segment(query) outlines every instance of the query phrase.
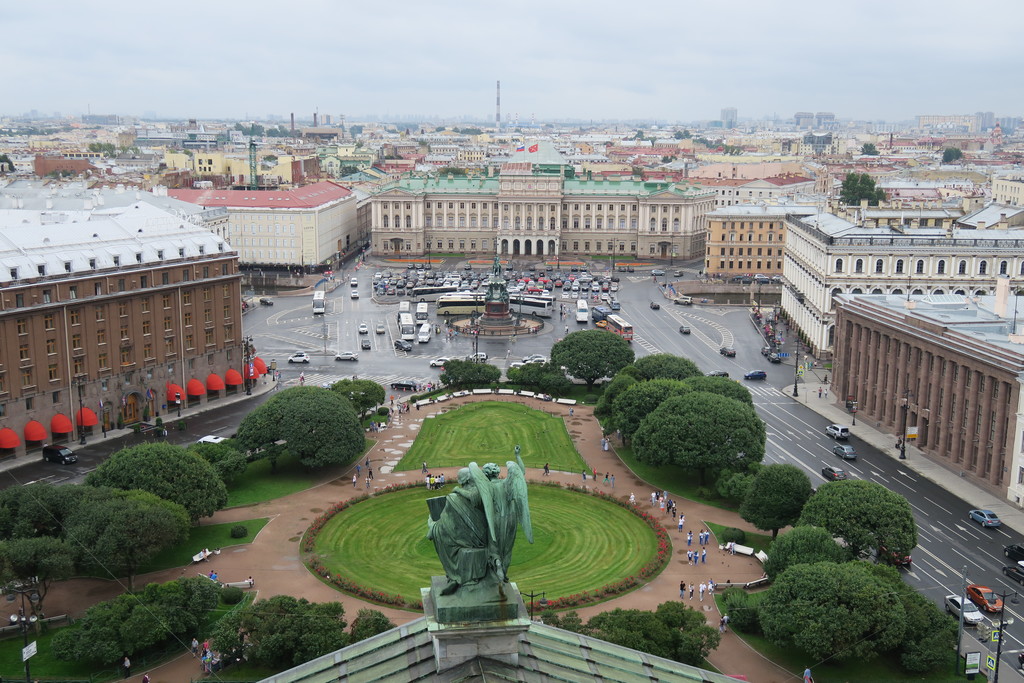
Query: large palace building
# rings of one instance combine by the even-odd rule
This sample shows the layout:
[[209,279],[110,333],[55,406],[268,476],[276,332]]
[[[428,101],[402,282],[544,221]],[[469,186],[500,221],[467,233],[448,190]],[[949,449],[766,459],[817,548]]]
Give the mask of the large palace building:
[[536,152],[522,151],[501,167],[499,176],[474,178],[457,177],[407,178],[382,186],[372,198],[372,249],[379,255],[428,255],[432,252],[457,252],[471,254],[554,257],[673,258],[688,259],[704,256],[707,225],[705,215],[714,208],[716,192],[696,185],[661,181],[577,179],[566,161],[548,143],[538,143]]

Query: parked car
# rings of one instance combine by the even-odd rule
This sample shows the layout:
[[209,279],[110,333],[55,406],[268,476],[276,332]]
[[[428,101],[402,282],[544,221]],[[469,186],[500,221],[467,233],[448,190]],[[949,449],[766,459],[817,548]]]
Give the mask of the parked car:
[[966,600],[962,597],[954,595],[947,595],[944,600],[946,612],[959,619],[963,609],[963,620],[965,624],[975,625],[981,623],[984,617],[975,607],[971,602]]
[[660,305],[658,302],[652,301],[651,300],[649,307],[653,310],[658,310],[660,309]]
[[730,374],[726,371],[722,370],[716,370],[708,372],[706,376],[713,377],[721,377],[728,378]]
[[838,424],[831,424],[826,427],[825,434],[837,440],[846,440],[849,436],[849,428]]
[[679,332],[682,334],[686,335],[691,334],[691,329],[689,326],[685,325],[681,325],[679,328]]
[[377,323],[376,327],[375,328],[375,333],[379,335],[385,334],[386,330],[384,323]]
[[42,456],[44,461],[62,464],[71,464],[77,461],[77,457],[73,451],[65,446],[59,445],[48,444],[43,446],[42,451]]
[[224,441],[228,438],[226,437],[214,435],[207,435],[202,437],[195,442],[198,444],[217,444]]
[[466,360],[472,362],[483,362],[487,361],[488,357],[486,352],[479,351],[475,353],[471,354],[466,357]]
[[744,379],[749,380],[765,380],[767,377],[767,373],[762,370],[756,370],[754,371],[750,371],[744,374]]
[[895,566],[905,567],[909,568],[912,563],[912,556],[907,553],[903,553],[888,549],[884,546],[880,546],[878,550],[878,556],[880,560],[888,564]]
[[430,367],[443,367],[449,362],[450,358],[446,357],[438,357],[430,361]]
[[837,445],[832,448],[832,452],[837,456],[846,460],[857,460],[857,454],[854,448],[848,445]]
[[733,347],[729,346],[724,346],[720,348],[719,353],[724,356],[729,357],[736,357],[736,351]]
[[1003,552],[1005,557],[1015,562],[1024,560],[1024,546],[1017,544],[1011,544],[1004,547]]
[[1018,562],[1017,564],[1002,567],[1003,574],[1020,584],[1024,585],[1024,565]]
[[522,359],[524,363],[531,364],[543,364],[548,362],[548,358],[546,356],[539,354],[531,354],[526,356]]
[[839,468],[830,466],[826,466],[821,471],[824,478],[829,481],[835,481],[846,480],[848,477],[847,473],[843,470]]
[[412,344],[406,340],[399,339],[394,341],[394,348],[400,351],[411,352],[413,348]]
[[296,352],[291,355],[287,360],[288,364],[296,363],[300,363],[307,364],[311,361],[309,355],[305,352]]
[[338,351],[335,356],[335,361],[358,361],[358,354],[354,352],[350,351]]
[[363,338],[360,343],[361,349],[366,350],[370,350],[372,347],[372,345],[368,338]]
[[1000,613],[1003,609],[1003,601],[996,593],[986,586],[978,584],[969,584],[966,588],[966,593],[968,598],[984,611],[994,613]]
[[358,334],[363,335],[369,333],[369,326],[365,323],[360,323],[358,327]]
[[989,510],[980,510],[976,509],[969,512],[969,517],[974,521],[984,527],[995,528],[1001,526],[1001,521],[995,513]]
[[770,363],[781,363],[782,361],[781,357],[776,353],[771,353],[766,357]]
[[392,390],[403,391],[416,391],[418,386],[415,382],[407,382],[399,381],[391,383],[390,387]]
[[613,300],[608,304],[612,311],[621,310],[621,306],[620,302],[616,300]]
[[263,297],[259,299],[259,304],[263,306],[273,306],[273,301],[267,298]]

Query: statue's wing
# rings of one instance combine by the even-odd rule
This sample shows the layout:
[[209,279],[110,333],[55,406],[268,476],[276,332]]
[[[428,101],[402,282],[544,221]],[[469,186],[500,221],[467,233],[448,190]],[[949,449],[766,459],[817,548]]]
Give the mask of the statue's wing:
[[493,542],[497,537],[495,531],[495,514],[494,492],[490,481],[476,462],[469,463],[469,469],[477,490],[480,495],[488,527],[488,537]]
[[504,489],[509,503],[508,508],[515,511],[518,516],[518,522],[521,527],[528,542],[534,543],[528,500],[527,482],[525,476],[525,470],[521,457],[517,457],[517,462],[507,461],[507,476]]

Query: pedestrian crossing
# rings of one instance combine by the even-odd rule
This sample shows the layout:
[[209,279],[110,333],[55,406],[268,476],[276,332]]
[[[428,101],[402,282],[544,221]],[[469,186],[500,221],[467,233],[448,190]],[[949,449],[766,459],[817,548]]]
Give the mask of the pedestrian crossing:
[[648,351],[649,353],[656,354],[661,353],[659,348],[644,338],[634,333],[633,340],[636,344]]

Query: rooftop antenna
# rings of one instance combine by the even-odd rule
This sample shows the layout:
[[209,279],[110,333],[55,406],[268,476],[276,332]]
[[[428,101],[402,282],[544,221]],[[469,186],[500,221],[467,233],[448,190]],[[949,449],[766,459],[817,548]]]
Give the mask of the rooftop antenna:
[[249,172],[250,174],[249,189],[254,191],[258,189],[257,166],[257,150],[255,140],[255,122],[252,122],[250,130],[249,153]]

